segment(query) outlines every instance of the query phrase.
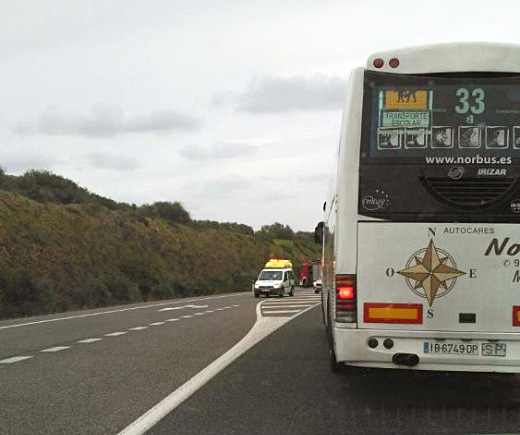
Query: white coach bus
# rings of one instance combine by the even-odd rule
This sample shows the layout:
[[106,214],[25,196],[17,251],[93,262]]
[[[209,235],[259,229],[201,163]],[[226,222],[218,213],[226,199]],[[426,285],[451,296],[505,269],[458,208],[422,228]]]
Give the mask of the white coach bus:
[[323,229],[323,315],[329,339],[331,364],[334,371],[343,365],[368,367],[487,372],[520,372],[520,46],[482,43],[463,43],[409,48],[377,53],[369,58],[366,67],[355,69],[349,78],[337,164],[331,192],[326,202]]

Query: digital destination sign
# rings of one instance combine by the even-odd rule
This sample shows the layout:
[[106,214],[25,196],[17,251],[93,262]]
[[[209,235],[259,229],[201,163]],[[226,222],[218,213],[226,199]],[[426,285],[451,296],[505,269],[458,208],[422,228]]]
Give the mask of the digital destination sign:
[[365,103],[370,105],[369,121],[370,125],[370,156],[379,158],[388,157],[418,157],[439,155],[454,156],[512,156],[507,160],[512,163],[512,157],[520,157],[520,80],[509,77],[501,78],[432,78],[389,75],[366,72]]

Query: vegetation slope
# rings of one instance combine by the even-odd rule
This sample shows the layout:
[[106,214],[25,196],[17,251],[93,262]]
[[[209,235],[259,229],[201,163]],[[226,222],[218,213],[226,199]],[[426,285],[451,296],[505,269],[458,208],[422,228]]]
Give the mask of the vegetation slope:
[[252,228],[242,224],[192,220],[188,212],[178,203],[161,202],[141,206],[119,203],[89,192],[68,179],[43,171],[30,171],[18,178],[0,171],[0,318],[6,318],[153,300],[247,290],[270,255],[292,259],[297,271],[302,261],[319,257],[319,246],[314,243],[311,233],[294,232],[287,226],[277,223],[265,226],[255,233]]

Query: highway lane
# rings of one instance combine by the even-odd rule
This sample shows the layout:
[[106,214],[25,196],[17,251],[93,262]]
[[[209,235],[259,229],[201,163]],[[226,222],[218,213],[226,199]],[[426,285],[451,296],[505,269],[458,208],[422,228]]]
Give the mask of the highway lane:
[[249,292],[215,297],[205,297],[120,307],[0,322],[0,433],[4,434],[105,434],[116,433],[229,349],[247,333],[255,322],[257,301]]
[[411,434],[519,433],[520,425],[520,383],[517,375],[508,375],[419,372],[388,370],[348,370],[339,374],[332,373],[328,367],[327,346],[319,309],[315,308],[295,319],[250,350],[167,416],[148,432],[150,435],[247,434],[285,435],[290,434]]

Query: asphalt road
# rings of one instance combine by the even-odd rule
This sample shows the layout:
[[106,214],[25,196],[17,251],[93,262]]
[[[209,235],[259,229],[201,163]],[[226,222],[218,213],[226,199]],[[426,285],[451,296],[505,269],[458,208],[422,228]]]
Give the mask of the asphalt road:
[[316,307],[300,315],[309,305],[312,295],[308,290],[298,289],[296,298],[254,299],[251,294],[238,294],[206,299],[179,300],[4,322],[0,322],[0,434],[116,434],[241,340],[253,326],[258,302],[262,303],[260,314],[277,323],[282,316],[294,318],[250,349],[149,430],[150,434],[436,434],[518,433],[520,429],[520,382],[517,376],[469,374],[412,373],[407,371],[348,370],[336,375],[329,370],[326,339],[321,322],[320,310]]
[[257,302],[248,292],[221,297],[201,298],[121,307],[4,322],[0,322],[0,434],[115,434],[230,348],[248,332],[254,323]]
[[318,308],[314,308],[272,334],[269,338],[260,343],[221,373],[149,431],[149,435],[246,434],[284,435],[291,434],[474,434],[520,433],[520,382],[516,375],[506,375],[418,373],[390,370],[348,370],[338,374],[331,373],[328,365],[326,336],[321,325],[321,315]]

